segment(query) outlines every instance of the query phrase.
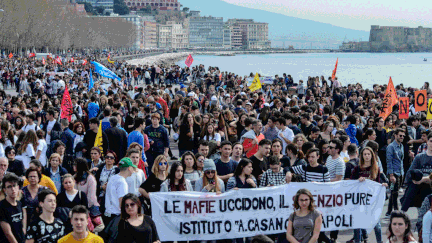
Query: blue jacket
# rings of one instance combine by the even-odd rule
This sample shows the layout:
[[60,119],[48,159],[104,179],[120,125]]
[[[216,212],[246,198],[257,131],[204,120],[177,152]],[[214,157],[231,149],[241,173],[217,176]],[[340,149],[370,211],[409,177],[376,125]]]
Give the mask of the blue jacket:
[[356,126],[354,124],[350,124],[345,130],[350,139],[350,142],[356,144],[358,147],[359,145],[357,138],[356,139],[357,130]]
[[144,141],[144,135],[137,131],[132,131],[128,136],[127,142],[128,141],[127,145],[128,147],[134,142],[136,142],[141,145],[143,149],[142,150],[142,158],[144,162],[146,162],[146,158],[144,150],[145,146]]
[[65,153],[68,155],[72,155],[74,154],[73,151],[74,140],[76,135],[68,128],[66,128],[62,133],[60,136],[61,141],[66,145],[66,149]]
[[402,144],[399,145],[396,141],[394,141],[389,145],[387,146],[386,151],[387,172],[388,175],[393,174],[400,176],[404,175],[403,165],[404,153],[404,149]]

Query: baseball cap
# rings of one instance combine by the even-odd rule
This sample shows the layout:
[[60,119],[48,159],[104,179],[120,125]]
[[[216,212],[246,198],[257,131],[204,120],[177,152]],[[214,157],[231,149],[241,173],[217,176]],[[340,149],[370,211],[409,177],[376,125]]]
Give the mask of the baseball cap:
[[131,159],[127,157],[125,157],[121,159],[119,163],[119,168],[121,168],[132,167],[137,168],[137,166],[133,164]]

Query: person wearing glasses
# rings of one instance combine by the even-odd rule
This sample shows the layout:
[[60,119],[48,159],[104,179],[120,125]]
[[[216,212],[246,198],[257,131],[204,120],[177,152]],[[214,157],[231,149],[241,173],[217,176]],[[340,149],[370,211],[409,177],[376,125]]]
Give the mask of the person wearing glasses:
[[129,193],[122,198],[121,207],[121,218],[118,225],[118,234],[116,240],[117,243],[124,242],[131,242],[138,243],[136,242],[149,243],[160,243],[158,234],[156,228],[156,226],[151,217],[143,214],[140,200],[137,196],[131,193]]
[[140,194],[142,195],[148,208],[148,209],[150,213],[150,193],[157,192],[159,192],[161,188],[161,184],[165,181],[168,175],[169,165],[167,159],[164,155],[161,155],[157,156],[154,162],[152,169],[151,168],[152,173],[144,183],[142,183],[139,189]]
[[224,193],[225,191],[225,186],[223,180],[219,178],[216,171],[216,167],[214,161],[210,159],[205,159],[204,162],[204,169],[203,167],[204,174],[202,177],[195,182],[195,191],[200,192],[209,192]]
[[390,179],[390,189],[391,191],[389,200],[388,209],[385,217],[389,217],[393,209],[398,211],[398,205],[397,201],[399,188],[402,186],[402,180],[404,173],[403,167],[404,151],[404,147],[402,143],[405,137],[405,131],[399,128],[394,131],[395,140],[387,146],[386,151],[387,173]]
[[109,149],[106,153],[105,159],[105,163],[101,164],[97,167],[94,167],[98,169],[94,171],[94,175],[96,179],[97,185],[96,193],[100,207],[101,212],[105,211],[104,210],[105,204],[104,199],[105,201],[105,195],[107,184],[110,178],[116,174],[118,174],[120,170],[119,169],[115,164],[117,164],[117,156],[115,152]]

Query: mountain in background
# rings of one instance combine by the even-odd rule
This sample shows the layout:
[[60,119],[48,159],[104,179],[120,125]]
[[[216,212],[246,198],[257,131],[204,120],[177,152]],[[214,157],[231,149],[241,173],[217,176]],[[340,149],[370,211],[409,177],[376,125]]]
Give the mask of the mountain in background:
[[253,19],[258,22],[265,22],[269,23],[269,38],[272,42],[272,47],[281,47],[285,44],[286,49],[291,44],[297,49],[305,48],[324,49],[338,49],[344,40],[349,41],[369,41],[369,32],[350,29],[339,27],[329,24],[287,16],[262,10],[257,10],[230,4],[221,0],[180,0],[183,7],[187,7],[191,10],[196,10],[201,11],[201,16],[206,16],[223,17],[225,21],[232,18],[238,18]]

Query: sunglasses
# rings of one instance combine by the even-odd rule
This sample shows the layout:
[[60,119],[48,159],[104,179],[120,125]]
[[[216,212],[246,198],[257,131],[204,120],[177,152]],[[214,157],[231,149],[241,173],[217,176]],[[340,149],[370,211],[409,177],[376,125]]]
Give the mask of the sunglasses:
[[159,166],[166,165],[169,163],[165,162],[161,162],[160,161]]
[[125,208],[129,208],[130,207],[131,208],[135,206],[137,204],[133,203],[129,203],[131,204],[125,204]]
[[11,154],[15,155],[16,154],[15,151],[11,151],[7,154]]
[[334,149],[336,147],[334,146],[328,146],[328,149]]
[[213,170],[209,171],[211,170],[209,170],[205,172],[207,175],[211,174],[215,174],[215,171]]
[[116,158],[113,156],[105,156],[105,159],[112,159],[112,160]]

